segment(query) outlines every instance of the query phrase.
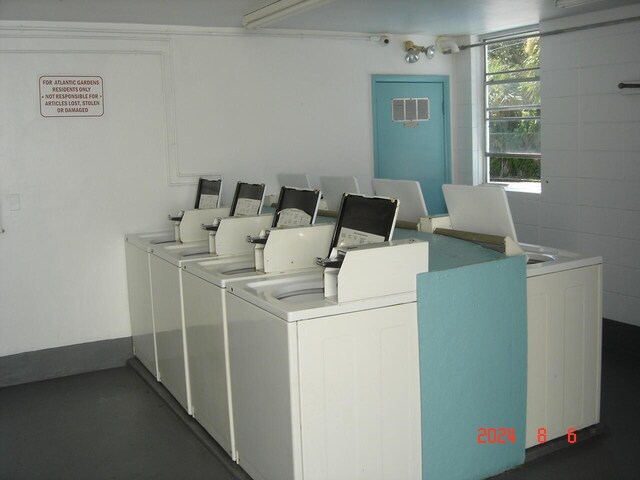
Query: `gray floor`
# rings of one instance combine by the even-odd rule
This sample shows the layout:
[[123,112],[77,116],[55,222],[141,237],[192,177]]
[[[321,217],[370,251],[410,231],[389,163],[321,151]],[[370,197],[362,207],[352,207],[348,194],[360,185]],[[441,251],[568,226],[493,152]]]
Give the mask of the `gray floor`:
[[[249,478],[211,441],[201,441],[202,431],[194,421],[174,413],[171,402],[160,396],[130,367],[120,368],[0,389],[0,479],[207,479],[220,480]],[[607,433],[546,456],[494,478],[508,480],[541,479],[640,479],[640,359],[605,350],[603,357],[602,419],[608,429]]]
[[231,480],[247,478],[232,462],[220,461],[227,454],[220,449],[213,451],[194,434],[194,425],[188,425],[175,414],[169,403],[148,386],[131,367],[124,367],[0,389],[0,479],[84,479],[200,479]]
[[496,480],[529,480],[533,479],[598,480],[640,480],[640,359],[627,354],[604,349],[603,354],[601,410],[601,422],[606,428],[605,433],[538,459],[511,471],[492,478]]

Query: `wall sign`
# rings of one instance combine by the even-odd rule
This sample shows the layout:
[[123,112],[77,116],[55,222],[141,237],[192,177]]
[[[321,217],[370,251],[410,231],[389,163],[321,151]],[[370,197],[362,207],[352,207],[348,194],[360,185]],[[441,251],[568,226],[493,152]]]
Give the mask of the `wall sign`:
[[41,76],[39,80],[40,104],[40,112],[43,117],[95,117],[104,115],[103,88],[103,79],[99,76]]

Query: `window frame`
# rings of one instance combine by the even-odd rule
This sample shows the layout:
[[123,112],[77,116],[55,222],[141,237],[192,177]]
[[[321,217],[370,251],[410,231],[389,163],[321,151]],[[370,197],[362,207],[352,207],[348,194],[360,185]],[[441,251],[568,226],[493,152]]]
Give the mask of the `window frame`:
[[[483,183],[503,186],[509,190],[536,193],[541,193],[541,179],[531,182],[515,182],[492,181],[490,177],[490,170],[489,133],[489,112],[487,102],[487,86],[495,83],[487,83],[487,56],[486,45],[512,39],[521,39],[540,36],[539,25],[531,25],[525,27],[497,32],[480,36],[479,41],[483,43],[480,65],[481,69],[481,95],[482,107],[480,111],[482,116],[481,143],[482,169]],[[537,159],[542,165],[542,146],[540,151],[534,154],[530,153],[525,154],[519,153],[508,154],[508,158],[520,158]],[[540,82],[541,65],[534,69],[515,69],[506,73],[515,73],[528,70],[538,70],[538,75],[532,78]],[[533,104],[541,109],[541,100],[539,104]],[[506,80],[499,83],[512,83]],[[538,121],[541,121],[541,113]]]

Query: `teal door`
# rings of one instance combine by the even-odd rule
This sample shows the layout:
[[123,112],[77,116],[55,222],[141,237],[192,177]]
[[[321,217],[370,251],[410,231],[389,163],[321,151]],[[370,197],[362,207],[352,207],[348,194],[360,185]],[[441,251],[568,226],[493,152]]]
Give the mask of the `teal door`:
[[447,213],[441,186],[451,181],[449,115],[449,86],[448,77],[438,76],[401,76],[373,75],[372,81],[374,136],[374,172],[376,178],[415,180],[420,183],[429,214]]

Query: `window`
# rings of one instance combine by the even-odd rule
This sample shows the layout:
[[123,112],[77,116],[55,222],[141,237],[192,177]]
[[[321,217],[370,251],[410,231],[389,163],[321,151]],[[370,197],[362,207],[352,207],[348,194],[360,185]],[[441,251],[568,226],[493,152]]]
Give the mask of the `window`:
[[485,154],[489,182],[540,182],[540,89],[539,68],[540,53],[538,36],[530,36],[523,38],[521,33],[520,38],[514,37],[495,38],[486,42],[485,49]]

